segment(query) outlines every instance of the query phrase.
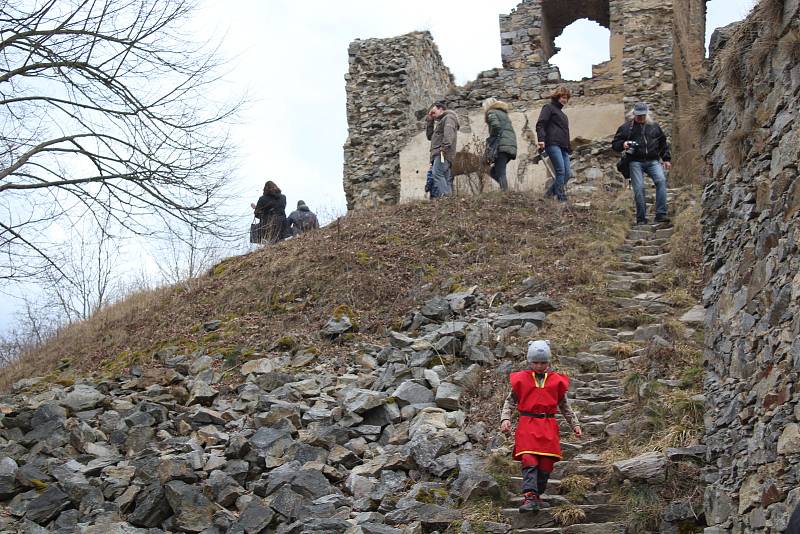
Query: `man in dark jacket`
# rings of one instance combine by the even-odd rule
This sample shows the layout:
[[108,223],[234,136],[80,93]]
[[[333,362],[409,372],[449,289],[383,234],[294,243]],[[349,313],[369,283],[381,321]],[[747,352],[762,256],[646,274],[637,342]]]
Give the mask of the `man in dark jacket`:
[[452,165],[455,159],[457,148],[457,134],[460,127],[456,113],[446,109],[444,102],[437,102],[431,108],[426,116],[426,138],[431,141],[430,150],[430,160],[432,167],[434,186],[430,192],[436,191],[436,196],[449,196],[452,192]]
[[309,230],[319,228],[318,220],[316,216],[308,207],[303,200],[299,200],[297,204],[297,209],[290,214],[288,219],[292,235],[298,235]]
[[644,185],[644,174],[647,173],[651,178],[656,188],[655,223],[670,223],[667,213],[667,182],[664,170],[671,169],[671,156],[668,141],[660,126],[652,120],[646,103],[637,103],[634,107],[631,119],[619,127],[612,142],[612,149],[618,152],[626,151],[630,166],[630,178],[636,206],[636,224],[647,224]]
[[549,157],[555,172],[553,183],[546,193],[547,196],[554,196],[561,202],[566,201],[565,186],[571,175],[571,169],[569,156],[572,152],[570,139],[569,122],[567,115],[563,112],[563,107],[568,103],[571,97],[571,91],[565,86],[559,86],[551,95],[551,101],[543,106],[536,124],[536,130],[539,149],[545,151]]

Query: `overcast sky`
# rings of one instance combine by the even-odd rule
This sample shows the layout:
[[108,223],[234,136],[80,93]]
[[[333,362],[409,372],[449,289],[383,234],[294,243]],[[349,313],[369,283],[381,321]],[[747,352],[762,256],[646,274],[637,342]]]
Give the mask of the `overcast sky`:
[[[252,214],[249,204],[257,199],[266,179],[275,181],[287,196],[289,212],[301,198],[326,222],[346,211],[342,181],[343,145],[347,136],[344,76],[348,68],[347,45],[356,38],[390,37],[417,30],[430,30],[458,84],[464,84],[482,71],[501,66],[498,15],[513,10],[519,0],[440,0],[434,4],[425,0],[384,1],[366,0],[307,0],[303,3],[293,0],[206,0],[192,29],[198,39],[220,42],[220,52],[228,59],[227,70],[216,89],[222,94],[248,94],[249,102],[233,132],[233,141],[240,147],[237,173],[230,177],[231,191],[237,192],[231,210],[241,217],[243,240]],[[553,59],[568,80],[591,75],[591,65],[608,59],[608,30],[584,19],[570,26],[556,42],[563,51]],[[711,0],[708,4],[707,37],[713,29],[745,17],[754,0]],[[0,333],[11,324],[17,305],[13,299],[2,299],[0,306]],[[146,253],[139,254],[148,266]]]

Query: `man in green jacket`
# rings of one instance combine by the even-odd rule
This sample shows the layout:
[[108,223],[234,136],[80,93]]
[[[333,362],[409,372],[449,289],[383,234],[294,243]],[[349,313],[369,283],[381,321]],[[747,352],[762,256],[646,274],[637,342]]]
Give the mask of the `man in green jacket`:
[[489,128],[489,142],[497,144],[497,152],[489,175],[498,183],[503,191],[508,191],[506,168],[508,161],[515,159],[517,154],[516,134],[508,114],[511,105],[493,98],[487,98],[482,105],[485,115],[485,120]]

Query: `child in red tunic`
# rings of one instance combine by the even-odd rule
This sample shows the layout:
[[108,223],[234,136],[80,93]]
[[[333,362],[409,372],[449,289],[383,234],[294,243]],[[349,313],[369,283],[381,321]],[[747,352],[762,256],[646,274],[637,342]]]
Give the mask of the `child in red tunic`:
[[527,359],[531,369],[510,374],[511,391],[506,399],[501,414],[501,432],[510,433],[512,412],[515,408],[520,414],[515,436],[514,458],[522,463],[524,501],[519,510],[523,512],[535,511],[547,505],[539,498],[544,492],[554,465],[562,457],[556,411],[560,410],[565,419],[579,439],[583,433],[567,399],[569,377],[555,372],[548,368],[551,354],[548,341],[541,340],[529,342]]

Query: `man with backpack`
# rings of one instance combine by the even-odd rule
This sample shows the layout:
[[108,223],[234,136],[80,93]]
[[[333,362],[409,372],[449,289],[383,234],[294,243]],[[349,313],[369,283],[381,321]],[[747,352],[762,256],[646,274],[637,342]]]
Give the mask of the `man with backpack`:
[[648,174],[654,183],[656,190],[655,223],[670,223],[667,213],[667,180],[664,171],[671,169],[671,154],[666,136],[660,127],[652,118],[647,103],[637,103],[625,123],[618,128],[612,143],[612,149],[620,153],[625,152],[630,174],[630,179],[636,207],[636,225],[647,224],[644,185],[644,173]]
[[290,235],[298,235],[309,230],[319,228],[319,225],[317,217],[310,209],[302,199],[297,202],[297,209],[290,214],[288,219],[290,230]]

